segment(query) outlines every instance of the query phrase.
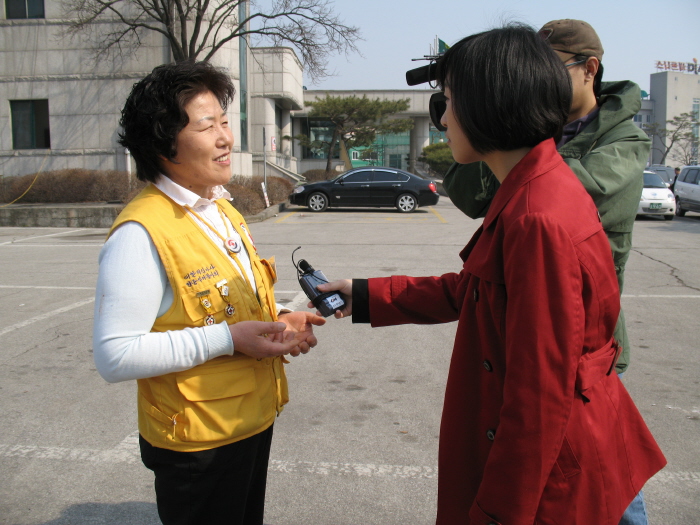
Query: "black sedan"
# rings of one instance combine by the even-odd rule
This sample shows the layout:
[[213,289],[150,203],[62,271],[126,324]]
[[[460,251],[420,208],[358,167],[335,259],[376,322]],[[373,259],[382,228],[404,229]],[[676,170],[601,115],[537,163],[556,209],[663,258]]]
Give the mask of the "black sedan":
[[428,206],[437,204],[439,197],[435,183],[399,169],[380,167],[363,167],[350,170],[331,180],[311,183],[296,187],[289,198],[292,204],[307,206],[311,211],[320,212],[330,207],[395,207],[401,212],[406,213],[413,212],[418,206]]

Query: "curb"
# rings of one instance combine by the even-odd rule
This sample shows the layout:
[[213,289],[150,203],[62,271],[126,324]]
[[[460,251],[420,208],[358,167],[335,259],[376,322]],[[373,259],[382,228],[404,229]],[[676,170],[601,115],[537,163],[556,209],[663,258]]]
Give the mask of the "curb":
[[[92,203],[90,204],[14,204],[0,209],[0,227],[52,227],[85,228],[110,228],[118,215],[126,204]],[[277,215],[288,208],[289,202],[285,201],[274,205],[255,215],[244,217],[248,223],[261,222]]]
[[244,216],[247,223],[251,223],[262,222],[272,217],[276,216],[287,209],[289,205],[289,201],[285,201],[280,203],[272,205],[268,208],[261,212],[255,215],[251,216]]

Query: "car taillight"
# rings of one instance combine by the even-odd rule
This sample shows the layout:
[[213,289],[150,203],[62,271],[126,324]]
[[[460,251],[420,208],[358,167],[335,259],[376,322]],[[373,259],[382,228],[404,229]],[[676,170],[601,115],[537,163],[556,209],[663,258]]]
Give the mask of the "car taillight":
[[436,193],[437,192],[436,185],[432,182],[429,183],[429,188],[431,191]]

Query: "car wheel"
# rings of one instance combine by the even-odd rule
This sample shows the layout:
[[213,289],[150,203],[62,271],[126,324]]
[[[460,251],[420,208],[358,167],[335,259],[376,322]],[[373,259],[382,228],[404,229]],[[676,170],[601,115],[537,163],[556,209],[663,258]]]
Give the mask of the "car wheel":
[[401,194],[397,199],[396,203],[396,207],[400,212],[405,213],[409,213],[414,211],[417,207],[417,200],[413,195],[409,194]]
[[674,219],[674,215],[664,215],[664,219],[668,221],[670,221]]
[[324,193],[317,192],[310,195],[309,199],[307,204],[310,210],[314,212],[321,212],[325,210],[328,206],[328,199]]
[[676,198],[676,215],[682,217],[684,217],[686,213],[686,210],[682,209],[680,204],[680,200],[677,196]]

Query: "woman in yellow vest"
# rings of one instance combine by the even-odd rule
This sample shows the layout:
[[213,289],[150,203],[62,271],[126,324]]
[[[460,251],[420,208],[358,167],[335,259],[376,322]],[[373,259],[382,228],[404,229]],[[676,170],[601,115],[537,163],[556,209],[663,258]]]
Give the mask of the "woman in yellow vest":
[[259,258],[243,217],[227,201],[231,195],[221,186],[230,180],[233,137],[225,111],[236,90],[227,74],[206,63],[189,62],[160,66],[132,88],[122,113],[120,144],[128,148],[136,161],[138,179],[151,183],[118,215],[100,256],[93,336],[96,368],[109,381],[138,380],[138,419],[142,460],[154,472],[158,512],[164,524],[262,524],[266,478],[273,424],[288,398],[283,356],[304,354],[317,343],[311,326],[324,324],[325,320],[308,312],[278,312],[272,289],[276,279],[274,262]]

